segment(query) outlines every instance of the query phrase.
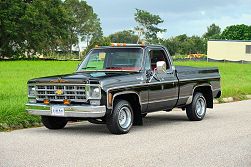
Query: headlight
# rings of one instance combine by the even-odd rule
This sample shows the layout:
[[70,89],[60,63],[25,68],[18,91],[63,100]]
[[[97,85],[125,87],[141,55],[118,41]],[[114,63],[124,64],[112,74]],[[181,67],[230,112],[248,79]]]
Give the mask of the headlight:
[[35,97],[35,86],[29,85],[28,88],[28,96],[31,97]]
[[87,90],[86,95],[87,93],[87,99],[101,99],[101,91],[100,87],[94,86],[90,86]]

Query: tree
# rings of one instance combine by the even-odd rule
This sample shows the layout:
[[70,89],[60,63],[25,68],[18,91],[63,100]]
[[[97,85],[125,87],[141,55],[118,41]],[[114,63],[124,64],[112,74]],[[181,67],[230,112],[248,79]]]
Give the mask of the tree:
[[184,34],[174,37],[172,37],[163,41],[162,44],[167,47],[171,55],[179,54],[184,55],[190,54],[193,53],[206,53],[206,41],[204,38],[197,36],[188,37],[186,34]]
[[187,41],[186,40],[187,46],[186,54],[194,54],[198,53],[203,54],[201,53],[206,53],[207,45],[206,46],[207,40],[204,39],[198,36],[193,36],[189,37]]
[[22,17],[25,13],[26,3],[23,2],[19,0],[2,0],[0,3],[0,55],[2,58],[6,57],[10,57],[21,52],[22,52],[22,45],[21,47],[23,40],[21,34],[23,33],[23,29],[22,28],[23,24],[22,23],[18,18]]
[[100,20],[97,15],[98,14],[94,13],[90,16],[90,18],[87,22],[87,24],[86,22],[88,28],[86,30],[86,35],[82,37],[82,41],[86,40],[87,44],[88,47],[89,44],[91,39],[93,41],[97,40],[103,36],[103,32],[101,27]]
[[188,42],[187,43],[188,39],[188,36],[185,34],[180,35],[176,36],[174,40],[177,42],[177,53],[180,54],[187,54],[189,49]]
[[220,39],[221,29],[220,27],[213,23],[214,24],[211,24],[208,28],[207,26],[207,31],[203,36],[203,38],[208,39]]
[[221,35],[221,38],[227,40],[251,40],[251,26],[246,25],[242,24],[240,25],[235,25],[229,26],[225,28]]
[[86,40],[90,40],[93,38],[98,38],[102,36],[102,30],[98,16],[94,12],[91,6],[88,5],[85,1],[75,0],[64,0],[66,1],[58,0],[0,0],[0,56],[3,57],[15,55],[24,55],[25,53],[30,57],[36,54],[46,54],[50,52],[58,51],[59,49],[64,50],[71,50],[73,45],[78,45],[80,41]]
[[97,46],[108,46],[112,43],[111,42],[109,37],[102,37],[98,38],[92,38],[92,41],[91,39],[90,43],[84,51],[83,54],[84,56],[93,48]]
[[126,30],[118,32],[117,32],[113,34],[109,35],[109,37],[111,41],[111,42],[116,43],[137,43],[138,39],[138,36],[134,34],[134,31],[130,30]]
[[73,0],[66,0],[64,3],[66,8],[73,19],[73,23],[68,28],[70,32],[69,39],[68,47],[71,52],[72,45],[79,45],[80,42],[86,40],[88,44],[92,37],[102,36],[102,29],[100,25],[100,21],[97,16],[94,12],[92,7],[88,5],[85,1]]
[[35,0],[30,4],[28,4],[24,16],[20,18],[20,19],[23,24],[22,29],[23,27],[23,35],[25,50],[28,55],[29,56],[33,55],[37,53],[44,54],[51,52],[56,51],[59,45],[61,40],[66,40],[68,33],[67,29],[67,25],[71,23],[69,17],[64,9],[63,4],[61,0]]
[[166,29],[162,29],[156,26],[160,25],[159,24],[164,22],[165,21],[161,19],[159,15],[155,15],[150,13],[150,12],[144,10],[136,9],[135,17],[135,21],[139,24],[138,25],[135,29],[138,33],[139,35],[139,39],[141,36],[141,32],[144,37],[146,42],[151,43],[158,43],[159,41],[157,34],[160,33],[162,33],[166,31]]
[[169,53],[173,56],[177,53],[178,53],[178,42],[174,39],[176,38],[173,37],[169,38],[165,40],[162,41],[162,45],[163,45],[168,49]]

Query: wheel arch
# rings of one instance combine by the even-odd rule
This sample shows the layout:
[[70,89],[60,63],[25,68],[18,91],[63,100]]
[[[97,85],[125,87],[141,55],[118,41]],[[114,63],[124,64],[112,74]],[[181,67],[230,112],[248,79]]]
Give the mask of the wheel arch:
[[138,93],[133,91],[122,91],[124,92],[119,92],[114,94],[112,100],[113,98],[112,103],[112,107],[114,103],[117,99],[120,99],[128,101],[131,105],[135,113],[135,111],[141,111],[141,106],[140,97]]
[[207,108],[213,108],[213,97],[212,86],[209,84],[203,84],[201,85],[196,85],[193,89],[192,97],[194,96],[196,92],[198,92],[202,93],[206,100],[207,106]]
[[110,114],[112,114],[114,105],[114,102],[119,99],[128,101],[130,104],[132,108],[134,116],[133,124],[136,125],[143,125],[142,117],[141,114],[142,110],[141,99],[139,93],[135,91],[121,91],[123,92],[119,92],[112,94],[112,92],[109,92],[108,95],[108,102],[107,104],[109,105],[109,96],[112,96],[111,105],[109,107],[110,109]]

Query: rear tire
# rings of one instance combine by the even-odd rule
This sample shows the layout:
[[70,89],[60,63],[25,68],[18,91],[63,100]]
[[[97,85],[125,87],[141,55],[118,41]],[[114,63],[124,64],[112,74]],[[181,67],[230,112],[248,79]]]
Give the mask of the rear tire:
[[57,130],[55,129],[60,129],[64,128],[68,121],[67,119],[63,117],[59,117],[45,116],[41,116],[43,125],[47,128],[50,129]]
[[204,117],[206,113],[207,103],[206,105],[206,100],[203,95],[203,94],[198,92],[193,96],[193,100],[191,104],[186,107],[186,112],[187,116],[190,121],[201,121]]
[[116,134],[125,134],[129,132],[132,126],[134,118],[133,111],[131,106],[129,102],[125,100],[119,100],[117,101],[116,101],[111,115],[106,117],[108,118],[106,120],[107,127],[111,133]]

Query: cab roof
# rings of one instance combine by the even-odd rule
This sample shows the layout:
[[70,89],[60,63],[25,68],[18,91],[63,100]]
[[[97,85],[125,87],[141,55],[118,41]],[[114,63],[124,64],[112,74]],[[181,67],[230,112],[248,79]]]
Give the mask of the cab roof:
[[161,45],[145,44],[134,44],[120,43],[111,43],[111,45],[109,46],[100,46],[96,45],[95,48],[119,48],[123,47],[121,48],[126,47],[124,48],[131,47],[129,48],[134,47],[140,47],[144,48],[149,47],[164,47]]

